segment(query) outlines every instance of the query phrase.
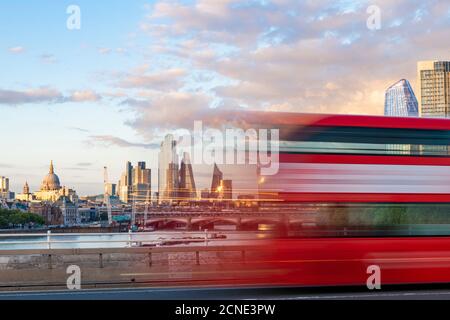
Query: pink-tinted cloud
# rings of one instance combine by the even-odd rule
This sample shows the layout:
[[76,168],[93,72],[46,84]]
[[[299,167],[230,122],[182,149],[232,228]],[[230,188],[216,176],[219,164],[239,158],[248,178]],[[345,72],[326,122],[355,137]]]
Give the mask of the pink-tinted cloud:
[[407,77],[414,86],[417,61],[427,59],[450,59],[448,42],[442,40],[450,37],[450,3],[434,0],[425,2],[418,0],[377,0],[381,15],[381,29],[374,31],[367,27],[369,1],[338,1],[326,0],[304,1],[288,0],[252,1],[222,0],[218,1],[200,0],[187,3],[181,0],[157,1],[140,25],[141,31],[149,36],[148,61],[163,61],[165,69],[150,70],[148,65],[121,73],[114,85],[126,91],[127,96],[121,104],[130,107],[134,117],[127,123],[148,139],[157,132],[192,127],[193,121],[207,119],[214,121],[223,110],[255,110],[328,113],[382,114],[385,88],[399,79]]
[[20,54],[24,52],[25,52],[25,48],[22,46],[17,46],[13,47],[11,47],[7,50],[11,53],[14,54]]
[[0,104],[7,105],[17,105],[43,103],[51,104],[73,102],[92,102],[101,100],[101,96],[90,90],[74,91],[66,95],[56,89],[49,87],[40,87],[38,88],[33,88],[22,90],[16,90],[0,89]]
[[146,68],[139,68],[134,70],[129,73],[122,75],[121,79],[118,81],[117,86],[124,88],[131,88],[150,89],[157,90],[178,89],[183,85],[182,81],[182,77],[186,76],[186,71],[179,68],[175,68],[152,73],[148,72]]

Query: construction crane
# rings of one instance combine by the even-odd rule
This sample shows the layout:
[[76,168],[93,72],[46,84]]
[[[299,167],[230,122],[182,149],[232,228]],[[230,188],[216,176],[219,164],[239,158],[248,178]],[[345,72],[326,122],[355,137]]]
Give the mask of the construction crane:
[[131,227],[133,228],[135,226],[136,222],[136,209],[137,211],[136,204],[136,196],[134,192],[132,192],[132,205],[131,222]]
[[110,195],[108,191],[108,187],[109,181],[107,168],[108,167],[104,166],[104,202],[107,208],[108,218],[108,224],[111,225],[112,223],[112,211]]
[[144,216],[144,227],[145,227],[148,215],[148,210],[150,199],[150,191],[148,188],[146,197],[145,201]]

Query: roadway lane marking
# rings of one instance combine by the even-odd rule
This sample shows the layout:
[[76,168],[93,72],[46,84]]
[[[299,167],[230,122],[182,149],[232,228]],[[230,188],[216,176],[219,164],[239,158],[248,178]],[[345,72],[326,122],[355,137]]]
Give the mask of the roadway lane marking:
[[[194,291],[211,290],[210,288],[206,289],[200,288],[179,288],[175,289],[143,289],[139,290],[127,289],[107,289],[102,291],[90,290],[64,291],[50,292],[22,293],[0,294],[0,298],[16,298],[20,297],[31,298],[35,296],[56,296],[51,299],[55,299],[59,296],[66,296],[83,294],[106,295],[135,294],[142,294],[157,293],[162,291],[169,292],[185,292]],[[264,299],[254,298],[246,298],[241,300],[265,300],[269,299],[280,300],[310,300],[333,299],[350,299],[373,298],[406,297],[405,298],[417,296],[443,296],[448,295],[450,300],[450,291],[446,292],[417,292],[395,293],[382,293],[364,294],[342,295],[307,296],[289,297],[285,298],[276,296],[270,297],[265,297]],[[245,289],[246,288],[240,288],[236,289],[232,288],[221,288],[220,290],[225,290],[229,291]]]
[[196,287],[198,288],[181,287],[169,288],[162,287],[148,288],[137,289],[131,288],[118,288],[92,289],[69,290],[61,291],[37,291],[2,293],[0,293],[0,297],[6,297],[37,296],[60,295],[74,295],[82,293],[83,294],[110,294],[133,293],[169,292],[192,291],[212,290],[216,289],[232,291],[233,290],[244,290],[267,289],[267,287],[227,287],[223,285],[206,286],[203,288]]
[[105,294],[139,293],[149,293],[153,291],[157,292],[158,291],[165,291],[169,292],[174,291],[205,290],[200,288],[191,288],[193,289],[188,288],[170,289],[148,289],[146,288],[141,290],[122,288],[120,289],[103,289],[103,291],[98,291],[90,289],[72,290],[64,291],[34,292],[22,293],[18,293],[0,294],[0,298],[5,297],[31,297],[35,296],[64,295],[90,294],[98,295],[99,294]]
[[366,298],[401,297],[423,296],[432,295],[448,295],[450,300],[450,292],[407,292],[405,293],[381,293],[365,294],[345,295],[341,295],[307,296],[301,296],[289,298],[280,298],[274,297],[274,299],[279,300],[310,300],[333,299],[355,299]]

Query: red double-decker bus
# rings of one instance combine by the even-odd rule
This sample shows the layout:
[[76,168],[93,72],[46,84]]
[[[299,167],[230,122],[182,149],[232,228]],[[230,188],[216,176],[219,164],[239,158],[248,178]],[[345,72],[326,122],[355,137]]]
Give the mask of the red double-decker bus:
[[277,174],[265,177],[260,187],[261,192],[276,193],[279,201],[300,202],[399,203],[450,203],[450,119],[403,118],[368,116],[296,114],[288,113],[270,114],[270,121],[264,121],[264,116],[259,113],[258,122],[262,126],[266,125],[280,130],[280,143],[279,170]]
[[367,268],[372,265],[380,266],[383,284],[450,282],[450,119],[436,119],[369,116],[254,112],[244,116],[244,121],[254,127],[279,129],[279,170],[275,175],[260,177],[259,189],[262,208],[272,208],[273,213],[282,212],[290,219],[289,214],[306,208],[315,213],[314,227],[301,225],[288,232],[290,236],[272,243],[278,249],[273,261],[290,263],[285,274],[290,283],[305,285],[365,284],[368,276]]

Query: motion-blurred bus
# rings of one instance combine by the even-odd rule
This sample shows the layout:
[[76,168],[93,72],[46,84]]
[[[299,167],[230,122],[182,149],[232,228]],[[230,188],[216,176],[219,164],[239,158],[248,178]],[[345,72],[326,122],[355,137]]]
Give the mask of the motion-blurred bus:
[[[367,268],[372,265],[380,266],[383,283],[411,283],[450,282],[450,120],[444,119],[409,118],[396,117],[255,112],[242,117],[250,127],[279,129],[280,142],[279,169],[275,175],[260,177],[259,190],[260,210],[283,216],[289,227],[285,238],[272,242],[276,252],[272,259],[286,268],[286,278],[292,283],[307,285],[366,284]],[[309,228],[289,221],[302,220],[302,213]]]

